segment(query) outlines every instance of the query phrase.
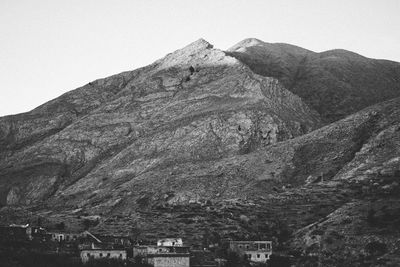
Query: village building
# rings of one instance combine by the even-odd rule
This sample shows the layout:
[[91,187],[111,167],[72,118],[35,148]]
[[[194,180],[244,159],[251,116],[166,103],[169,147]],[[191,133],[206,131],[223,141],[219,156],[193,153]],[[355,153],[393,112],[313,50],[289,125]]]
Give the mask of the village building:
[[11,226],[6,225],[8,226],[1,226],[0,229],[0,234],[2,241],[8,241],[21,240],[25,240],[29,239],[29,230],[27,229],[29,225],[18,226],[20,227],[9,225]]
[[[82,233],[79,239],[79,242],[78,247],[80,250],[89,249],[98,249],[103,248],[108,244],[105,244],[97,237],[93,234],[87,231],[86,231]],[[114,248],[113,246],[107,246],[107,248],[111,249],[115,249]]]
[[48,233],[50,236],[52,241],[57,242],[61,242],[65,240],[65,235],[64,233],[56,232],[50,232]]
[[103,243],[111,244],[113,247],[114,248],[122,248],[131,247],[132,245],[131,239],[127,236],[108,235],[102,235],[99,237]]
[[240,255],[246,256],[247,259],[252,262],[263,262],[265,263],[269,259],[272,254],[272,241],[230,241],[230,242],[229,246],[231,251],[238,253]]
[[77,233],[67,232],[48,232],[52,241],[59,242],[68,242],[72,243],[73,242],[77,242],[81,240],[86,239],[94,240],[101,243],[101,241],[88,231],[84,231],[84,232]]
[[166,239],[161,239],[157,241],[157,246],[175,246],[173,247],[179,246],[183,246],[183,242],[181,238],[164,238]]
[[47,241],[48,240],[47,236],[48,237],[46,229],[41,227],[33,226],[28,228],[30,228],[30,230],[28,230],[28,239],[32,240],[35,239],[43,241]]
[[145,262],[155,267],[190,267],[190,254],[189,247],[183,246],[182,239],[167,238],[169,239],[162,239],[157,241],[157,246],[133,246],[133,258],[139,257],[143,258],[144,262]]
[[87,231],[82,232],[80,235],[80,241],[83,242],[83,241],[93,243],[102,243],[102,241],[97,237],[93,234],[86,230]]
[[45,236],[46,232],[44,228],[41,227],[31,226],[28,224],[22,225],[14,224],[10,224],[12,225],[4,226],[0,226],[0,235],[3,239],[12,240],[33,240],[34,238],[43,240],[42,239],[46,237]]
[[86,263],[91,260],[108,259],[115,259],[125,261],[127,258],[127,254],[126,250],[122,249],[109,249],[95,248],[93,249],[84,249],[80,251],[80,256],[82,263]]

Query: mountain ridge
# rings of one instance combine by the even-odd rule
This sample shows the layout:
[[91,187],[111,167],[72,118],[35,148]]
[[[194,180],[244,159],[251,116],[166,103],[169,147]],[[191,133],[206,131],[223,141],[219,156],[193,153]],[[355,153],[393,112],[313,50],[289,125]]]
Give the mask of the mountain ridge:
[[350,51],[342,49],[334,49],[318,53],[291,45],[250,40],[246,39],[226,51],[228,54],[237,58],[250,67],[255,73],[276,78],[289,90],[298,95],[312,108],[320,114],[325,123],[333,122],[370,105],[399,96],[400,92],[399,78],[400,74],[400,64],[394,61],[370,59]]

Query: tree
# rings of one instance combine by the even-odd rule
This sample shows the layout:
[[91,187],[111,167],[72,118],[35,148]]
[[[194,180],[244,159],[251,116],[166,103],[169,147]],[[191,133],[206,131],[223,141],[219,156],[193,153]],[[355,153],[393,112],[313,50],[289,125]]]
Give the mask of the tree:
[[238,254],[234,252],[228,252],[226,266],[233,267],[246,267],[251,266],[246,257],[245,256],[241,256]]
[[268,266],[271,267],[289,267],[291,266],[291,262],[289,258],[287,257],[272,254],[268,262]]

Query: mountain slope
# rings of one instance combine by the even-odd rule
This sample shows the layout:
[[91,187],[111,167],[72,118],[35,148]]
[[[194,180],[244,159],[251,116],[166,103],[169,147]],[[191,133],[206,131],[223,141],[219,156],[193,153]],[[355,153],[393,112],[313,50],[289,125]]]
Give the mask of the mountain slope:
[[257,75],[237,60],[214,48],[203,39],[173,53],[145,68],[112,76],[89,84],[49,102],[26,114],[2,118],[0,122],[2,149],[0,167],[0,199],[2,204],[30,204],[54,198],[83,194],[88,198],[96,189],[108,195],[122,184],[139,179],[155,169],[161,174],[163,169],[182,163],[186,164],[223,158],[237,154],[248,153],[260,147],[306,133],[319,126],[319,119],[299,98],[282,87],[277,80]]
[[289,90],[299,96],[322,116],[325,122],[333,122],[368,106],[396,97],[400,96],[400,63],[383,60],[370,59],[349,51],[339,49],[318,53],[291,45],[279,43],[266,43],[256,39],[247,39],[240,42],[228,50],[228,54],[237,58],[246,64],[256,73],[265,76],[277,78]]

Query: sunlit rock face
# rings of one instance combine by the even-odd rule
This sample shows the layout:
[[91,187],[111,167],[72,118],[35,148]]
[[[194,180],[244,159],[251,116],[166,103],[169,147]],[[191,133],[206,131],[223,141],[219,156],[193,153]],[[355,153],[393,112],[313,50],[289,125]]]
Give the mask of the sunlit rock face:
[[[155,199],[183,182],[184,177],[200,175],[190,171],[204,162],[223,159],[236,155],[245,154],[281,141],[309,132],[320,125],[319,116],[308,108],[299,97],[286,90],[276,79],[257,75],[238,60],[217,49],[202,39],[174,52],[146,67],[95,81],[59,97],[27,113],[0,118],[0,176],[0,194],[2,204],[34,204],[43,201],[81,206],[90,205],[94,200],[106,206],[117,203],[127,197],[134,199],[141,196],[140,190],[152,192]],[[210,197],[202,180],[197,180],[186,191],[201,197]]]

